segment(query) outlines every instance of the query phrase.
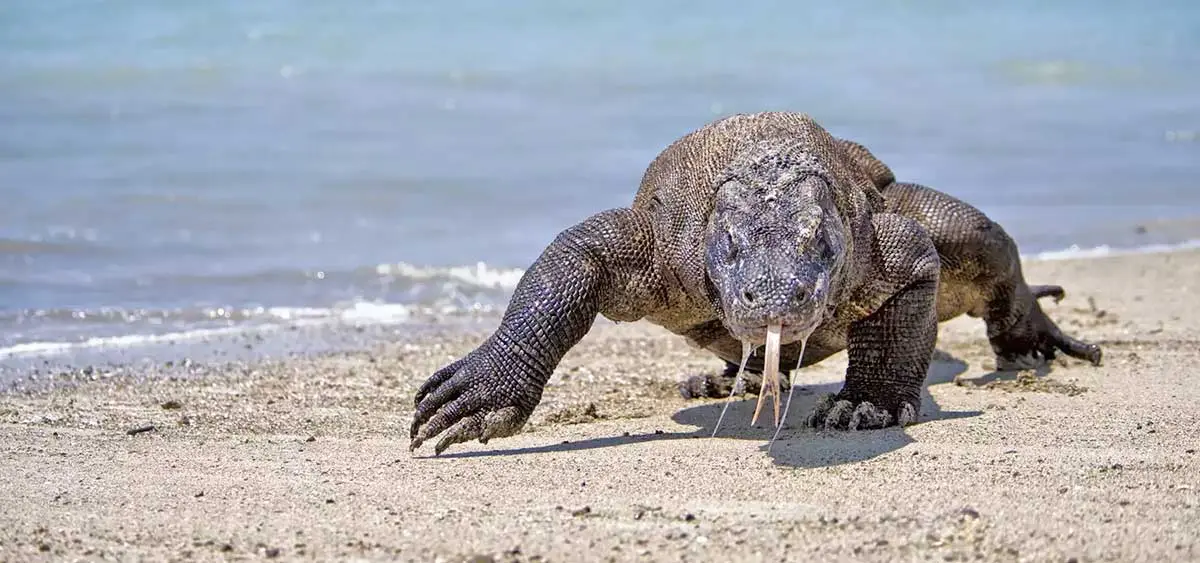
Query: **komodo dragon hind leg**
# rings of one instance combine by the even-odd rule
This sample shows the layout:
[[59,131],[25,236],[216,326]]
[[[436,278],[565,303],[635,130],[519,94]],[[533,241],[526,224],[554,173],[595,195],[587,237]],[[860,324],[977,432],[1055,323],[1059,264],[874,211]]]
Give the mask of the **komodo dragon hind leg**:
[[1036,368],[1040,363],[1054,359],[1060,351],[1070,356],[1099,366],[1102,360],[1102,350],[1098,345],[1086,342],[1067,335],[1044,313],[1037,301],[1037,286],[1022,288],[1019,284],[1011,296],[1001,295],[994,299],[989,316],[985,320],[988,326],[988,338],[997,357],[997,368],[1004,371]]
[[1059,285],[1028,285],[1023,277],[1020,255],[1016,244],[1003,228],[974,207],[949,195],[918,184],[893,182],[882,191],[887,202],[888,210],[914,219],[928,231],[936,246],[942,262],[941,282],[948,298],[957,293],[969,300],[957,302],[961,309],[940,312],[941,320],[947,320],[964,312],[983,318],[987,326],[987,335],[1000,369],[1031,369],[1056,356],[1058,352],[1099,365],[1102,356],[1101,347],[1067,336],[1044,312],[1037,300],[1048,296],[1058,302],[1065,297],[1065,290]]

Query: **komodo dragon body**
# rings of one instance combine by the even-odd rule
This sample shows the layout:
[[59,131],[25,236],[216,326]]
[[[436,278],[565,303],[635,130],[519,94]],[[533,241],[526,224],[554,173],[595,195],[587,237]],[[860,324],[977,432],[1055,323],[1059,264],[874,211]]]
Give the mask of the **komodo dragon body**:
[[[763,344],[768,325],[781,327],[780,365],[804,367],[847,348],[849,363],[842,391],[824,398],[807,420],[813,426],[840,429],[867,429],[914,422],[920,409],[920,393],[932,356],[939,322],[965,314],[983,318],[993,351],[1003,366],[1028,366],[1061,352],[1099,364],[1100,347],[1065,336],[1036,303],[1040,296],[1062,297],[1059,286],[1028,286],[1022,274],[1016,245],[1003,229],[972,206],[928,187],[896,182],[891,170],[859,144],[835,138],[804,113],[769,112],[727,116],[673,142],[649,165],[631,207],[603,211],[560,233],[522,277],[496,331],[469,354],[434,373],[416,393],[411,448],[444,433],[434,450],[439,453],[454,443],[513,435],[520,430],[540,400],[544,386],[564,354],[588,332],[598,313],[614,321],[648,320],[686,338],[724,360],[731,369],[700,382],[710,396],[728,395],[728,382],[747,348]],[[750,355],[748,370],[763,370],[763,355]]]

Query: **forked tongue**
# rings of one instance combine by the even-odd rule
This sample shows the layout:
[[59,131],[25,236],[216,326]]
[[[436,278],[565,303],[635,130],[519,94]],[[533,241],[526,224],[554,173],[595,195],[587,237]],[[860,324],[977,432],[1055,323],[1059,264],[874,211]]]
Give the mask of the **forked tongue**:
[[712,437],[715,437],[723,419],[729,407],[730,403],[734,400],[734,396],[739,388],[744,370],[749,358],[752,354],[755,348],[754,346],[747,342],[743,342],[743,354],[741,363],[730,392],[730,394],[714,427]]
[[775,322],[768,325],[765,342],[765,351],[764,368],[762,376],[762,382],[757,404],[752,419],[752,424],[756,424],[766,397],[770,396],[773,402],[775,424],[777,428],[780,424],[780,387],[779,364],[782,322]]
[[[791,379],[791,383],[783,411],[785,420],[790,407],[790,405],[796,385],[796,377],[803,360],[809,334],[805,334],[801,341],[801,345],[798,357],[795,372]],[[768,452],[770,451],[782,428],[782,424],[778,424],[775,431],[768,446]]]

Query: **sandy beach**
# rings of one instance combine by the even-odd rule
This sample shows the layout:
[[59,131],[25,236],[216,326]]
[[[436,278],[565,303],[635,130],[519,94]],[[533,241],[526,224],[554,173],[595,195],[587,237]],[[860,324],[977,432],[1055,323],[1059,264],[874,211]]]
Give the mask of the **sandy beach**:
[[796,427],[818,396],[840,388],[845,353],[801,373],[788,427],[769,453],[765,448],[772,429],[749,427],[753,400],[735,402],[717,438],[708,438],[722,401],[682,399],[675,385],[688,376],[720,368],[720,362],[651,325],[600,323],[562,362],[525,434],[485,444],[463,444],[434,459],[430,445],[410,455],[407,433],[414,389],[433,371],[473,348],[490,326],[470,333],[433,333],[366,351],[271,363],[209,367],[193,377],[124,374],[0,394],[0,560],[417,560],[421,561],[790,560],[1200,561],[1200,251],[1027,263],[1030,283],[1059,283],[1068,289],[1065,301],[1043,306],[1071,334],[1104,345],[1104,365],[1096,368],[1075,360],[1058,360],[1040,373],[996,373],[980,320],[961,318],[943,325],[919,424],[903,429],[855,433],[814,431]]

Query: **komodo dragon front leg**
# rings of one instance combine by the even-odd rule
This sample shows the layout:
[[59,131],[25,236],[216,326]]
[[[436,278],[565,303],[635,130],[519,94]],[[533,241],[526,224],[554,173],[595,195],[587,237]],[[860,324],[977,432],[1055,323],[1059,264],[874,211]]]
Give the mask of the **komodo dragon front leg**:
[[873,248],[877,273],[852,301],[872,309],[871,313],[851,324],[848,333],[848,367],[844,386],[840,392],[822,398],[809,416],[808,424],[819,428],[856,430],[887,427],[895,423],[902,426],[914,423],[920,410],[920,395],[935,345],[937,333],[936,301],[939,284],[940,260],[932,241],[926,233],[915,221],[895,214],[881,213],[871,218],[874,227]]
[[540,400],[544,387],[563,355],[587,333],[599,312],[612,320],[634,321],[658,308],[664,299],[655,257],[654,234],[648,214],[627,209],[616,209],[599,213],[559,234],[521,278],[497,330],[472,352],[435,373],[418,391],[415,398],[416,410],[410,432],[412,450],[445,431],[445,435],[434,449],[439,454],[450,445],[475,439],[485,443],[492,438],[509,436],[519,432]]

